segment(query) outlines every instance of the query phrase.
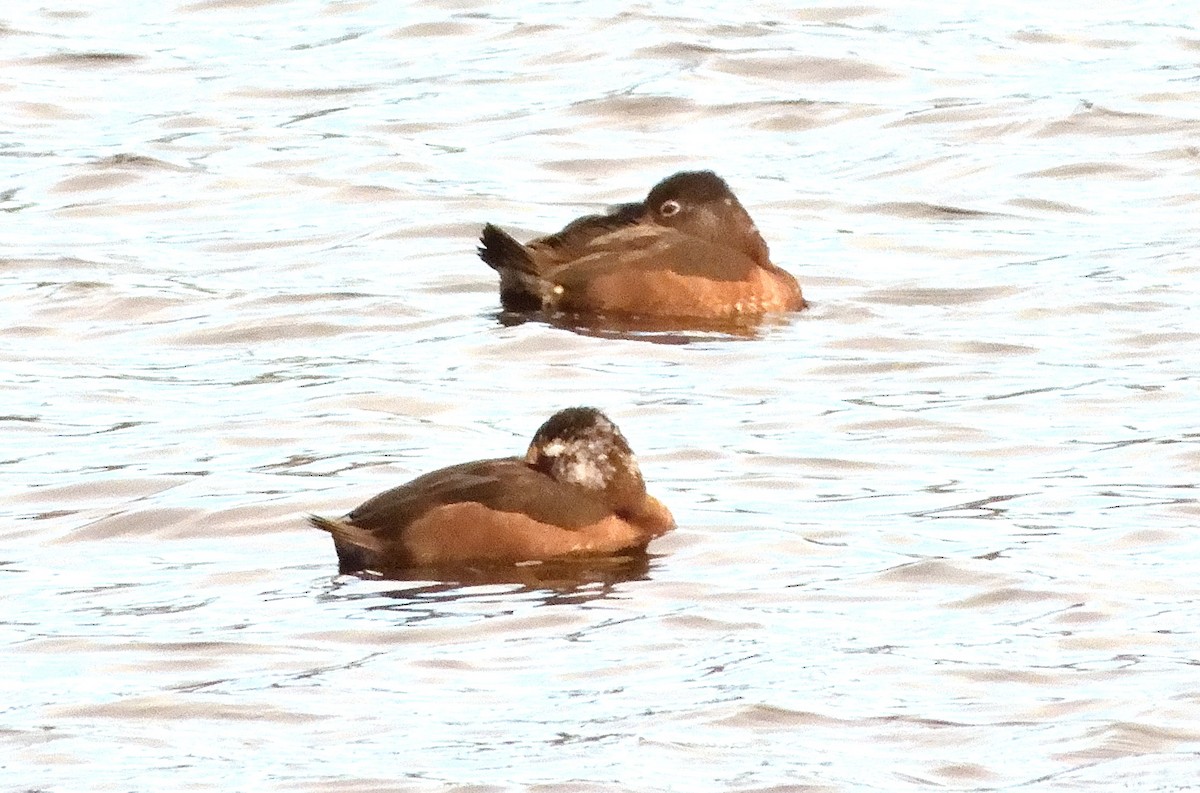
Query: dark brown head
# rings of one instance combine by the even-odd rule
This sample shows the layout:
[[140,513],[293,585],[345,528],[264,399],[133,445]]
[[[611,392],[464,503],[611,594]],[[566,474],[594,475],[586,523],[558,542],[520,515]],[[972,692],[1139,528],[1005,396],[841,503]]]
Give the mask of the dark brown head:
[[664,179],[651,190],[644,203],[645,217],[654,222],[729,247],[741,250],[763,266],[769,263],[769,251],[754,222],[723,179],[711,171],[683,171]]
[[538,429],[524,458],[529,465],[558,481],[575,485],[602,495],[618,514],[624,509],[640,504],[645,498],[645,484],[632,451],[617,427],[598,409],[587,407],[576,407],[558,411]]

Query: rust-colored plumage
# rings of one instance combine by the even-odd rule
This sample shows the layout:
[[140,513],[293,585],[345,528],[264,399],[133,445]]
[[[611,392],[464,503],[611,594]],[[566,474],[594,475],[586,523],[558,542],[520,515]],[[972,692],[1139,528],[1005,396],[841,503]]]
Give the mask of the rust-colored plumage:
[[647,492],[630,447],[615,426],[598,409],[572,408],[557,412],[537,432],[525,456],[474,461],[437,470],[371,498],[340,520],[310,516],[311,524],[333,535],[341,573],[374,572],[391,577],[419,567],[443,567],[469,563],[506,563],[642,551],[650,541],[675,526],[670,511]]
[[723,180],[711,171],[679,172],[657,184],[642,203],[622,204],[606,214],[588,216],[575,220],[558,233],[523,244],[490,222],[482,230],[479,256],[500,275],[501,304],[508,310],[612,314],[637,316],[729,320],[803,309],[806,305],[796,279],[770,261],[768,249],[752,219]]

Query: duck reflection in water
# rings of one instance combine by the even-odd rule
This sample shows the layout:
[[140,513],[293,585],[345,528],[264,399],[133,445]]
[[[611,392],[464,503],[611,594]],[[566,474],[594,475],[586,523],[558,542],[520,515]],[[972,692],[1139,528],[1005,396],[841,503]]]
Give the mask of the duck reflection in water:
[[[614,596],[620,584],[648,579],[658,555],[635,552],[616,556],[574,558],[514,564],[476,564],[437,568],[413,568],[408,571],[399,571],[389,580],[404,580],[410,583],[400,588],[365,591],[359,587],[347,587],[348,578],[331,579],[321,599],[364,602],[367,610],[386,610],[407,614],[406,623],[450,616],[456,612],[452,604],[516,598],[535,601],[541,605],[564,605],[585,603]],[[359,578],[381,578],[375,574],[359,573]]]
[[767,314],[802,310],[807,305],[795,278],[770,261],[768,248],[753,221],[724,180],[711,171],[676,172],[656,185],[642,202],[622,204],[605,213],[576,219],[559,232],[523,244],[493,224],[484,225],[478,255],[500,275],[500,302],[507,312],[535,312],[560,324],[611,332],[695,328],[745,335]]
[[714,341],[750,341],[760,339],[767,328],[774,324],[784,324],[779,318],[757,316],[716,321],[667,317],[647,317],[604,314],[525,312],[503,310],[494,314],[499,323],[506,327],[515,327],[530,322],[537,322],[593,338],[633,340],[665,345],[681,345]]
[[[648,492],[631,448],[616,426],[597,408],[580,407],[561,410],[539,427],[525,455],[464,463],[435,471],[373,497],[339,520],[310,516],[311,524],[332,534],[341,572],[387,578],[461,581],[467,583],[552,581],[574,567],[572,577],[623,574],[620,559],[637,560],[652,540],[675,527],[671,512]],[[645,571],[635,563],[631,573],[638,576]]]

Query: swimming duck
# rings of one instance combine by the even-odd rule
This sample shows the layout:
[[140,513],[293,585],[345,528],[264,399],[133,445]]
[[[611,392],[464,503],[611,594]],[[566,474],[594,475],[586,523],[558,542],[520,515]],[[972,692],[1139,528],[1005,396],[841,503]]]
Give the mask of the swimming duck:
[[412,568],[460,565],[467,563],[511,563],[644,550],[650,541],[675,527],[671,512],[648,492],[629,444],[612,421],[596,408],[576,407],[558,411],[538,429],[524,457],[509,457],[468,462],[433,471],[371,498],[339,520],[310,516],[310,524],[333,535],[340,573],[375,572],[387,577]]
[[660,181],[641,203],[620,204],[605,214],[584,216],[556,233],[523,244],[490,222],[483,227],[478,256],[499,274],[501,303],[507,310],[615,314],[721,320],[803,309],[806,305],[796,278],[770,261],[768,248],[751,218],[723,179],[710,171],[684,171]]

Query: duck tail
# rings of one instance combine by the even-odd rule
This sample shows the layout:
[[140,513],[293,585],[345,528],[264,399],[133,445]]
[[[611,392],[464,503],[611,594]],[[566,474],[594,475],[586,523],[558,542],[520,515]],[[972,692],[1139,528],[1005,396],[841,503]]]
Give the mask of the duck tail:
[[310,524],[331,534],[336,541],[351,544],[378,553],[381,549],[378,539],[369,531],[354,525],[346,521],[330,519],[310,514],[308,518]]
[[542,275],[530,250],[510,235],[493,224],[487,223],[481,233],[478,254],[482,260],[499,274],[501,302],[505,309],[512,311],[533,311],[553,307],[557,295],[562,292]]
[[309,523],[314,527],[325,531],[337,537],[343,529],[343,524],[339,521],[326,518],[310,513],[307,517]]
[[495,225],[489,223],[484,226],[480,236],[479,256],[488,265],[499,272],[509,269],[513,269],[532,275],[537,274],[533,258],[526,247],[510,235]]
[[362,572],[378,567],[377,561],[381,558],[382,549],[377,539],[367,531],[342,520],[335,520],[309,514],[308,519],[309,524],[332,535],[339,562],[339,574],[346,574]]

